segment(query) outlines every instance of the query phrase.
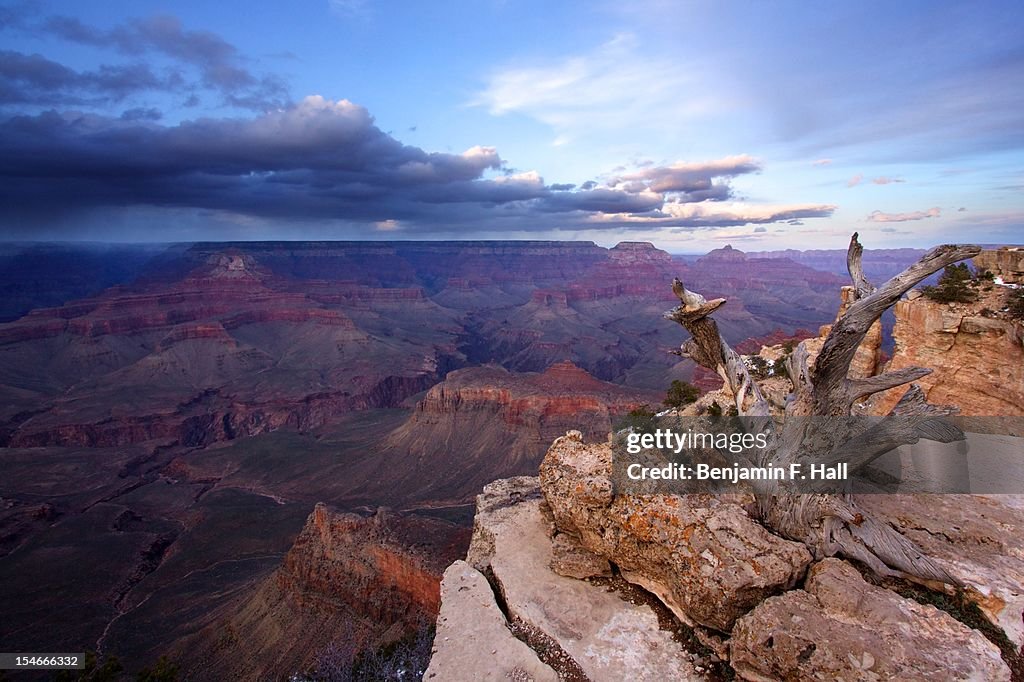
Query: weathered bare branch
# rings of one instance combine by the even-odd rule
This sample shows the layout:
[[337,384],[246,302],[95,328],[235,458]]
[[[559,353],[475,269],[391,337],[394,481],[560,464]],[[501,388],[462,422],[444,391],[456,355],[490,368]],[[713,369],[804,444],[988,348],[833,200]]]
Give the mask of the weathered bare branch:
[[847,377],[855,352],[872,324],[907,291],[930,275],[946,266],[976,255],[982,250],[976,246],[942,245],[933,249],[919,260],[869,294],[851,304],[844,315],[834,324],[819,353],[811,379],[814,393],[813,412],[819,415],[836,415],[847,414],[852,402],[846,389]]
[[867,279],[863,272],[862,263],[863,247],[858,240],[858,233],[856,232],[852,235],[847,256],[847,265],[856,293],[856,298],[862,298],[874,292],[875,288]]
[[[694,307],[680,306],[666,313],[665,317],[679,323],[692,335],[681,347],[682,354],[692,359],[699,365],[717,372],[728,385],[734,396],[737,410],[742,416],[758,416],[765,417],[770,415],[770,407],[746,367],[742,359],[721,336],[716,323],[709,314],[725,303],[725,299],[715,299]],[[698,295],[684,289],[677,279],[674,283],[675,294],[681,298],[693,296],[694,300],[704,300]]]
[[851,402],[863,397],[903,385],[919,379],[932,373],[932,369],[919,367],[908,367],[887,373],[849,381],[848,388],[848,397]]
[[[979,247],[946,245],[935,248],[917,262],[876,289],[867,279],[862,268],[863,249],[854,233],[846,256],[856,298],[832,327],[811,371],[806,343],[800,344],[785,365],[795,391],[785,410],[787,417],[848,417],[857,399],[914,381],[928,374],[930,370],[913,367],[855,381],[847,377],[855,352],[874,322],[908,290],[939,269],[980,252]],[[889,525],[875,520],[846,496],[819,494],[797,494],[782,490],[775,483],[755,487],[760,521],[782,536],[805,543],[818,558],[837,554],[861,561],[880,575],[898,575],[922,582],[956,584],[946,571],[911,541]],[[779,431],[766,419],[763,428],[772,430],[772,445],[761,457],[782,464],[803,460],[828,465],[844,460],[854,472],[898,446],[916,442],[922,438],[947,442],[964,437],[960,429],[938,418],[956,412],[950,407],[928,405],[919,386],[914,383],[886,418],[868,427],[856,419],[787,419]],[[692,334],[679,352],[722,376],[735,396],[740,415],[769,417],[769,407],[739,355],[726,343],[710,315],[725,300],[706,301],[676,280],[672,287],[684,305],[665,314]]]

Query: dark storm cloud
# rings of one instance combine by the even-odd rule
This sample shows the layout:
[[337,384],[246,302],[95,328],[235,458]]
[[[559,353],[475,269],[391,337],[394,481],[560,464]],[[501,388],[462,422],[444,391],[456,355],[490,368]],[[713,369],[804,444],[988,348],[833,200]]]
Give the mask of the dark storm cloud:
[[0,171],[6,180],[0,190],[6,210],[45,210],[56,201],[64,207],[114,204],[171,205],[231,210],[262,215],[312,214],[337,216],[352,211],[366,216],[385,209],[374,202],[423,202],[436,192],[435,202],[470,201],[508,201],[537,197],[538,192],[511,182],[467,183],[480,177],[485,170],[500,168],[501,160],[493,149],[476,147],[462,154],[432,154],[404,145],[378,129],[366,109],[344,101],[336,103],[313,97],[291,108],[250,119],[200,119],[175,126],[153,125],[149,112],[138,112],[122,120],[88,114],[47,112],[34,116],[16,116],[0,123]]
[[[692,197],[719,185],[697,190],[699,178],[689,180],[690,193],[675,192],[670,202],[644,182],[608,188],[585,182],[586,189],[553,189],[535,172],[511,173],[493,147],[474,147],[460,154],[432,153],[402,143],[378,128],[365,108],[343,100],[336,103],[314,95],[292,106],[249,118],[202,118],[170,126],[157,123],[159,111],[131,108],[118,118],[86,113],[50,111],[0,120],[0,218],[7,224],[43,224],[94,208],[154,207],[220,212],[280,220],[282,225],[327,219],[383,224],[389,229],[474,231],[515,229],[522,230],[691,227],[760,223],[830,214],[832,206],[756,207],[742,211],[706,201],[694,202]],[[696,164],[718,177],[736,164],[725,160]]]
[[0,104],[51,104],[56,101],[79,104],[86,103],[106,103],[120,100],[140,90],[168,90],[181,85],[178,78],[158,76],[145,64],[103,65],[93,71],[76,71],[37,54],[27,54],[3,49],[0,53]]
[[[56,16],[36,20],[27,8],[0,8],[0,30],[21,31],[97,48],[130,59],[129,64],[105,64],[90,72],[78,72],[43,55],[3,52],[4,72],[0,86],[1,104],[27,104],[98,105],[139,92],[174,89],[183,92],[199,90],[216,93],[220,98],[219,104],[260,111],[286,106],[290,100],[287,85],[278,75],[254,73],[248,59],[233,45],[213,32],[186,29],[176,17],[164,15],[126,21],[110,29],[96,28],[74,17]],[[162,57],[174,66],[157,75],[151,66],[139,60]]]
[[549,186],[552,191],[568,191],[573,189],[577,186],[573,183],[556,183]]
[[162,15],[143,19],[132,20],[109,30],[101,30],[85,24],[76,18],[60,16],[50,17],[44,27],[55,35],[69,41],[100,47],[112,48],[129,55],[140,55],[150,52],[160,53],[180,63],[196,67],[203,86],[220,91],[228,102],[235,106],[260,110],[281,106],[287,99],[287,87],[281,79],[268,75],[258,76],[243,65],[244,61],[237,48],[212,32],[185,29],[175,16]]
[[591,213],[617,213],[641,214],[662,208],[665,199],[660,195],[652,193],[641,193],[635,194],[612,189],[598,188],[585,191],[566,193],[557,193],[546,196],[536,207],[543,212],[557,212],[580,211]]

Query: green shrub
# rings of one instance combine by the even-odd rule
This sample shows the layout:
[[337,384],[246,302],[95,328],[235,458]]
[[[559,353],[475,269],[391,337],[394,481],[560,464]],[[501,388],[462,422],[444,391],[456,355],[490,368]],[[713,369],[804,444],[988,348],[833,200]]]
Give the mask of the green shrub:
[[977,297],[976,289],[978,281],[972,274],[968,266],[964,263],[946,266],[936,286],[926,286],[921,289],[922,293],[931,300],[944,303],[960,302],[965,303],[974,301]]
[[627,415],[620,419],[618,423],[614,425],[614,431],[619,431],[631,429],[635,432],[642,433],[653,433],[657,426],[657,420],[656,413],[648,406],[642,406],[630,411]]
[[745,363],[751,376],[756,379],[765,379],[771,375],[771,366],[768,361],[759,355],[752,355],[745,358]]
[[679,408],[696,401],[700,395],[700,390],[695,386],[687,382],[679,380],[673,380],[663,402],[666,407]]

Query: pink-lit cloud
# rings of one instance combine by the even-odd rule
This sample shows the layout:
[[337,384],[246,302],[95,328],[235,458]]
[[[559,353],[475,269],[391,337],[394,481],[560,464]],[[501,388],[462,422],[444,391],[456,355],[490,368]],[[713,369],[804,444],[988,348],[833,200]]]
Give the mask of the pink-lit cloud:
[[872,212],[867,218],[868,221],[881,223],[914,221],[919,220],[939,217],[941,212],[939,207],[933,207],[925,211],[918,211],[907,213],[887,213],[877,210]]

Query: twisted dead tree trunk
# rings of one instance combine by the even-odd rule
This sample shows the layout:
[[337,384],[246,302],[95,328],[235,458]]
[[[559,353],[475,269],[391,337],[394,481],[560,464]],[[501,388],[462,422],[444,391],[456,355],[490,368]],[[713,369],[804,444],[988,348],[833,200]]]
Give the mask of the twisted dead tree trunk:
[[[787,372],[794,388],[781,425],[771,419],[769,406],[740,356],[723,340],[711,313],[726,302],[720,298],[709,302],[676,280],[672,288],[684,304],[665,314],[691,333],[678,352],[722,376],[735,397],[735,406],[741,416],[754,418],[752,428],[768,433],[769,442],[756,465],[788,467],[790,463],[834,464],[847,461],[853,474],[885,453],[901,445],[916,443],[920,438],[948,442],[963,438],[963,432],[938,418],[956,413],[956,407],[928,405],[920,388],[914,383],[885,419],[869,422],[847,418],[859,410],[858,401],[867,396],[912,382],[930,373],[930,369],[913,367],[861,379],[849,378],[850,366],[857,349],[872,325],[907,291],[942,268],[980,253],[980,247],[949,245],[935,247],[914,264],[877,288],[868,281],[862,269],[862,247],[855,232],[848,248],[848,266],[856,298],[832,328],[811,368],[806,345],[802,342],[789,358]],[[757,481],[754,488],[761,522],[784,537],[807,544],[816,558],[839,555],[860,561],[882,576],[899,576],[927,584],[958,582],[906,537],[862,508],[848,495],[824,494],[798,494],[781,488],[778,481]]]

